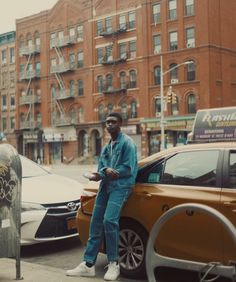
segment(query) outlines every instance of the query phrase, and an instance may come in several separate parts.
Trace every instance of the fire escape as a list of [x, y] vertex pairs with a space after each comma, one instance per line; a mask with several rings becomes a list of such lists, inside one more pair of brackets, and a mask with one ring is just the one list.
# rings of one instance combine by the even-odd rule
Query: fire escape
[[77, 42], [75, 36], [62, 36], [64, 37], [56, 38], [52, 39], [50, 43], [50, 48], [55, 50], [57, 57], [58, 64], [51, 65], [50, 73], [54, 75], [57, 81], [58, 85], [58, 90], [55, 94], [55, 97], [52, 97], [52, 115], [54, 118], [54, 126], [66, 126], [72, 124], [71, 118], [67, 112], [66, 114], [65, 108], [64, 101], [69, 99], [74, 98], [75, 92], [74, 85], [70, 85], [70, 87], [66, 86], [63, 77], [64, 74], [75, 70], [76, 68], [75, 56], [73, 53], [73, 57], [71, 57], [66, 61], [63, 54], [63, 48], [68, 47]]
[[42, 125], [37, 123], [35, 116], [35, 105], [41, 103], [41, 97], [40, 93], [36, 93], [36, 89], [32, 89], [32, 84], [33, 80], [40, 78], [40, 62], [34, 66], [33, 63], [35, 63], [34, 57], [40, 54], [40, 44], [32, 44], [32, 41], [28, 41], [28, 46], [21, 47], [19, 51], [21, 57], [25, 57], [27, 61], [23, 68], [20, 72], [20, 81], [24, 82], [27, 88], [21, 94], [19, 101], [20, 106], [25, 106], [27, 107], [26, 111], [22, 117], [21, 116], [20, 127], [22, 129], [33, 129], [38, 128]]

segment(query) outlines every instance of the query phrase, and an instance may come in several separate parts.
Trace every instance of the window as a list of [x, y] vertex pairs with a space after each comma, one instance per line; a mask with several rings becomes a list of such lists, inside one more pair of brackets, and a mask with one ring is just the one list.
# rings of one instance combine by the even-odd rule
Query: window
[[175, 101], [171, 103], [171, 114], [175, 116], [179, 114], [179, 101], [177, 96], [175, 93], [176, 97], [175, 95]]
[[108, 114], [112, 113], [113, 112], [113, 108], [114, 108], [113, 104], [108, 104], [107, 108]]
[[120, 58], [125, 59], [127, 57], [126, 52], [126, 43], [120, 43], [119, 46], [119, 54]]
[[14, 130], [15, 128], [15, 126], [16, 122], [15, 117], [10, 117], [10, 130]]
[[10, 107], [11, 109], [15, 109], [16, 106], [15, 101], [15, 95], [14, 94], [10, 96]]
[[175, 20], [177, 17], [177, 0], [169, 0], [169, 20]]
[[126, 27], [126, 17], [123, 13], [122, 15], [119, 15], [119, 29], [125, 29]]
[[74, 86], [74, 82], [72, 79], [69, 83], [69, 89], [70, 93], [69, 91], [70, 95], [70, 96], [74, 96], [74, 89], [75, 91]]
[[73, 27], [69, 29], [69, 41], [71, 42], [72, 41], [73, 42], [75, 38], [75, 28]]
[[132, 101], [131, 104], [131, 110], [130, 117], [133, 118], [137, 118], [137, 102], [136, 101]]
[[106, 32], [111, 32], [112, 30], [112, 17], [109, 17], [105, 19], [105, 28]]
[[106, 61], [108, 62], [113, 60], [113, 56], [112, 52], [113, 48], [112, 45], [107, 46], [105, 47], [106, 51]]
[[161, 110], [161, 98], [162, 97], [159, 96], [155, 97], [154, 102], [155, 100], [154, 104], [155, 112], [155, 116], [158, 117], [160, 116]]
[[78, 111], [79, 117], [79, 122], [84, 122], [84, 108], [82, 107], [80, 107]]
[[2, 95], [2, 111], [6, 111], [7, 109], [7, 96], [6, 95]]
[[193, 27], [189, 27], [191, 28], [187, 28], [186, 31], [186, 47], [188, 48], [195, 47], [195, 28]]
[[156, 66], [154, 69], [154, 83], [155, 85], [159, 85], [160, 84], [161, 76], [161, 70], [160, 66]]
[[103, 92], [103, 77], [102, 76], [98, 76], [97, 79], [98, 91], [99, 93]]
[[130, 80], [130, 84], [129, 87], [132, 88], [136, 88], [137, 86], [137, 80], [136, 71], [134, 70], [130, 70], [132, 71], [129, 71]]
[[136, 41], [130, 41], [129, 44], [129, 50], [130, 58], [136, 58]]
[[103, 62], [103, 48], [97, 48], [97, 63], [100, 64]]
[[7, 63], [7, 51], [5, 48], [3, 51], [2, 49], [1, 56], [1, 64], [3, 65]]
[[128, 108], [126, 103], [124, 101], [121, 105], [121, 115], [123, 120], [127, 120], [128, 118]]
[[153, 4], [152, 10], [153, 16], [153, 20], [154, 24], [159, 23], [160, 23], [161, 19], [160, 8], [160, 4], [155, 4], [154, 6]]
[[169, 45], [170, 43], [169, 47], [169, 50], [177, 50], [178, 48], [178, 36], [177, 31], [172, 31], [174, 32], [170, 32], [169, 35]]
[[6, 131], [7, 129], [7, 119], [4, 117], [2, 117], [2, 131]]
[[39, 62], [37, 62], [35, 63], [36, 77], [40, 77], [41, 69], [41, 63]]
[[84, 56], [83, 51], [79, 51], [78, 54], [78, 67], [83, 67], [84, 65]]
[[13, 83], [14, 85], [15, 79], [15, 71], [10, 71], [10, 83]]
[[187, 152], [179, 153], [171, 157], [166, 160], [162, 160], [145, 168], [140, 170], [138, 177], [138, 182], [155, 183], [171, 184], [171, 185], [207, 187], [218, 187], [216, 176], [217, 167], [219, 155], [219, 150], [210, 150], [208, 151], [204, 150], [200, 151]]
[[40, 38], [38, 34], [35, 39], [35, 44], [37, 48], [38, 50], [40, 46]]
[[100, 35], [100, 34], [103, 30], [103, 21], [102, 20], [98, 20], [96, 23], [96, 34], [99, 35]]
[[113, 76], [111, 74], [107, 74], [109, 75], [106, 75], [106, 90], [112, 90], [113, 88]]
[[192, 81], [196, 79], [195, 63], [191, 63], [187, 65], [187, 81]]
[[41, 128], [42, 124], [42, 114], [39, 112], [37, 112], [36, 115], [36, 127]]
[[77, 40], [78, 42], [83, 41], [83, 36], [84, 30], [83, 29], [83, 25], [79, 25], [78, 27], [77, 25]]
[[105, 121], [105, 109], [104, 105], [99, 105], [98, 110], [98, 117], [100, 121]]
[[128, 23], [129, 29], [134, 29], [136, 24], [135, 12], [133, 11], [131, 12], [129, 12], [128, 15]]
[[195, 114], [196, 112], [196, 98], [194, 94], [190, 93], [187, 98], [188, 113], [191, 114]]
[[176, 63], [172, 63], [172, 65], [171, 63], [169, 67], [170, 73], [170, 80], [174, 79], [177, 80], [178, 78], [178, 68]]
[[10, 49], [10, 63], [15, 63], [15, 49], [16, 48], [12, 47]]
[[236, 152], [230, 152], [229, 170], [229, 187], [232, 188], [236, 188]]
[[120, 72], [120, 88], [122, 89], [126, 89], [126, 73], [124, 72]]
[[161, 36], [159, 33], [158, 35], [154, 35], [153, 38], [153, 44], [154, 54], [157, 54], [161, 52]]
[[55, 46], [56, 37], [56, 33], [54, 32], [50, 34], [50, 46], [51, 48]]
[[75, 54], [74, 53], [70, 53], [69, 56], [69, 68], [71, 69], [75, 69], [75, 64], [76, 66], [75, 62], [76, 58], [75, 60]]
[[83, 96], [84, 94], [84, 85], [83, 80], [79, 79], [81, 80], [78, 80], [78, 96]]
[[188, 16], [194, 15], [194, 0], [185, 0], [185, 15]]

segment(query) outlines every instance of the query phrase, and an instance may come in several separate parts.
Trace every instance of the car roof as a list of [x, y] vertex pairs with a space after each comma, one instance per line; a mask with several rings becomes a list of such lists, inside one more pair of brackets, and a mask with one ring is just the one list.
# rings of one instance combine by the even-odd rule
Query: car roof
[[155, 160], [160, 158], [165, 157], [174, 153], [187, 151], [191, 150], [206, 149], [222, 149], [227, 148], [232, 149], [236, 149], [236, 142], [211, 142], [207, 143], [200, 143], [190, 144], [179, 146], [173, 147], [159, 152], [140, 160], [139, 162], [139, 166], [142, 166]]

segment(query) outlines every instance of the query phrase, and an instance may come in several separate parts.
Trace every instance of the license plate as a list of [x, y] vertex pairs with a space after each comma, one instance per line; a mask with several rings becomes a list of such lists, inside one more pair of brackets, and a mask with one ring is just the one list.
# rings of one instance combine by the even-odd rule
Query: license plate
[[77, 218], [71, 218], [67, 219], [67, 226], [68, 230], [76, 229], [77, 228], [76, 219]]

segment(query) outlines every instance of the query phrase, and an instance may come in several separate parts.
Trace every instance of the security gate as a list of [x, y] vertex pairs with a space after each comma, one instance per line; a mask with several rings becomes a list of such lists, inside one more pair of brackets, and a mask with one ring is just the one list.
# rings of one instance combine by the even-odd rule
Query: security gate
[[16, 279], [20, 279], [20, 235], [21, 213], [21, 181], [22, 175], [21, 162], [16, 150], [11, 145], [7, 144], [0, 144], [0, 257], [11, 258], [16, 258]]

